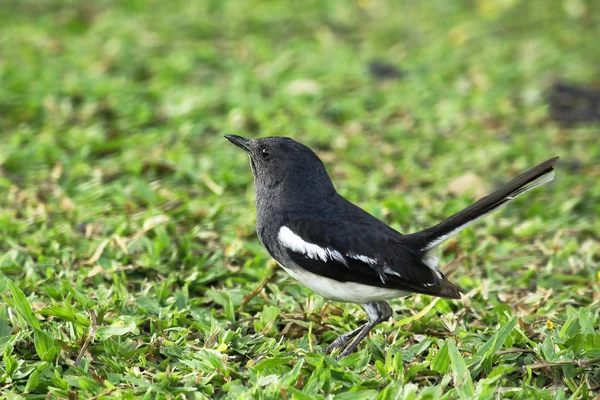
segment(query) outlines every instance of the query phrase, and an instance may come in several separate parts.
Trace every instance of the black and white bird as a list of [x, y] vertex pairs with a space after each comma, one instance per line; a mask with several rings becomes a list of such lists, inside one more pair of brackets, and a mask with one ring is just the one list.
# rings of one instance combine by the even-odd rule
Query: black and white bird
[[459, 287], [452, 283], [439, 271], [434, 250], [442, 243], [468, 226], [526, 192], [553, 179], [558, 156], [548, 160], [520, 175], [496, 191], [433, 227], [415, 233], [403, 235], [338, 194], [322, 162], [310, 148], [287, 137], [268, 137], [250, 140], [236, 135], [225, 135], [227, 139], [248, 153], [255, 184], [257, 217], [256, 226], [259, 239], [270, 254], [291, 276], [326, 299], [361, 304], [370, 320], [357, 329], [340, 336], [326, 349], [327, 353], [342, 347], [341, 358], [353, 352], [373, 327], [392, 316], [392, 311], [386, 300], [418, 293], [454, 299], [461, 298]]

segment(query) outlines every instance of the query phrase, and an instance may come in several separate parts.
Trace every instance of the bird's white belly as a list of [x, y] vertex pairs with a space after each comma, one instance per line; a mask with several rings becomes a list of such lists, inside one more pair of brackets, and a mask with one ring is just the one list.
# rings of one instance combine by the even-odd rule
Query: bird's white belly
[[400, 290], [370, 286], [352, 282], [342, 282], [327, 278], [307, 271], [300, 268], [287, 268], [279, 264], [289, 275], [318, 294], [329, 300], [362, 304], [374, 301], [388, 300], [409, 295], [413, 293]]

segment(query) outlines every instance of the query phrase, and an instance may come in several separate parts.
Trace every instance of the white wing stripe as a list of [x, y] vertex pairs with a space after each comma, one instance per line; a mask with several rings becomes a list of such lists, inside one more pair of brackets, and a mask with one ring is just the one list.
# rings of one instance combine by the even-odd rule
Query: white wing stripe
[[348, 253], [347, 256], [354, 259], [361, 261], [365, 263], [374, 265], [378, 264], [377, 260], [374, 259], [367, 256], [355, 254], [356, 253]]
[[324, 248], [312, 243], [307, 242], [293, 232], [286, 226], [282, 226], [279, 231], [278, 236], [278, 242], [293, 251], [303, 254], [312, 259], [319, 259], [326, 262], [330, 259], [336, 260], [345, 264], [347, 263], [342, 254], [335, 250]]
[[401, 278], [402, 277], [401, 274], [393, 270], [387, 265], [386, 264], [383, 270], [384, 273], [387, 274], [391, 275], [395, 275]]

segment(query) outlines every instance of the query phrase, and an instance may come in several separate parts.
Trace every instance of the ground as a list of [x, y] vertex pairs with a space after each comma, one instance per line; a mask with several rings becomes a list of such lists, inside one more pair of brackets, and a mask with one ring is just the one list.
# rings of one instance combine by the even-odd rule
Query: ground
[[[558, 123], [548, 104], [553, 85], [560, 81], [590, 87], [600, 80], [600, 2], [521, 0], [400, 2], [390, 0], [281, 2], [271, 1], [116, 1], [8, 0], [0, 10], [0, 395], [4, 398], [167, 398], [352, 399], [591, 398], [600, 388], [600, 245], [600, 144], [597, 124]], [[226, 132], [246, 136], [289, 135], [309, 145], [322, 157], [340, 193], [404, 233], [433, 225], [524, 170], [555, 155], [561, 156], [555, 181], [525, 195], [442, 246], [440, 265], [465, 292], [463, 300], [451, 301], [419, 295], [393, 301], [394, 318], [378, 326], [353, 355], [338, 361], [319, 352], [340, 334], [358, 326], [366, 317], [359, 306], [326, 302], [276, 268], [254, 234], [254, 192], [247, 157], [223, 138]]]

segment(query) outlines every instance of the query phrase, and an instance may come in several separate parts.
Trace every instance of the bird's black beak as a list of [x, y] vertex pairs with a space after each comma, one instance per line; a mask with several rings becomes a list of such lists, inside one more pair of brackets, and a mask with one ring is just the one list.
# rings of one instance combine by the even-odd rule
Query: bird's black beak
[[224, 135], [224, 137], [237, 146], [241, 148], [247, 152], [250, 152], [250, 149], [249, 144], [250, 140], [236, 135], [226, 134], [228, 135]]

